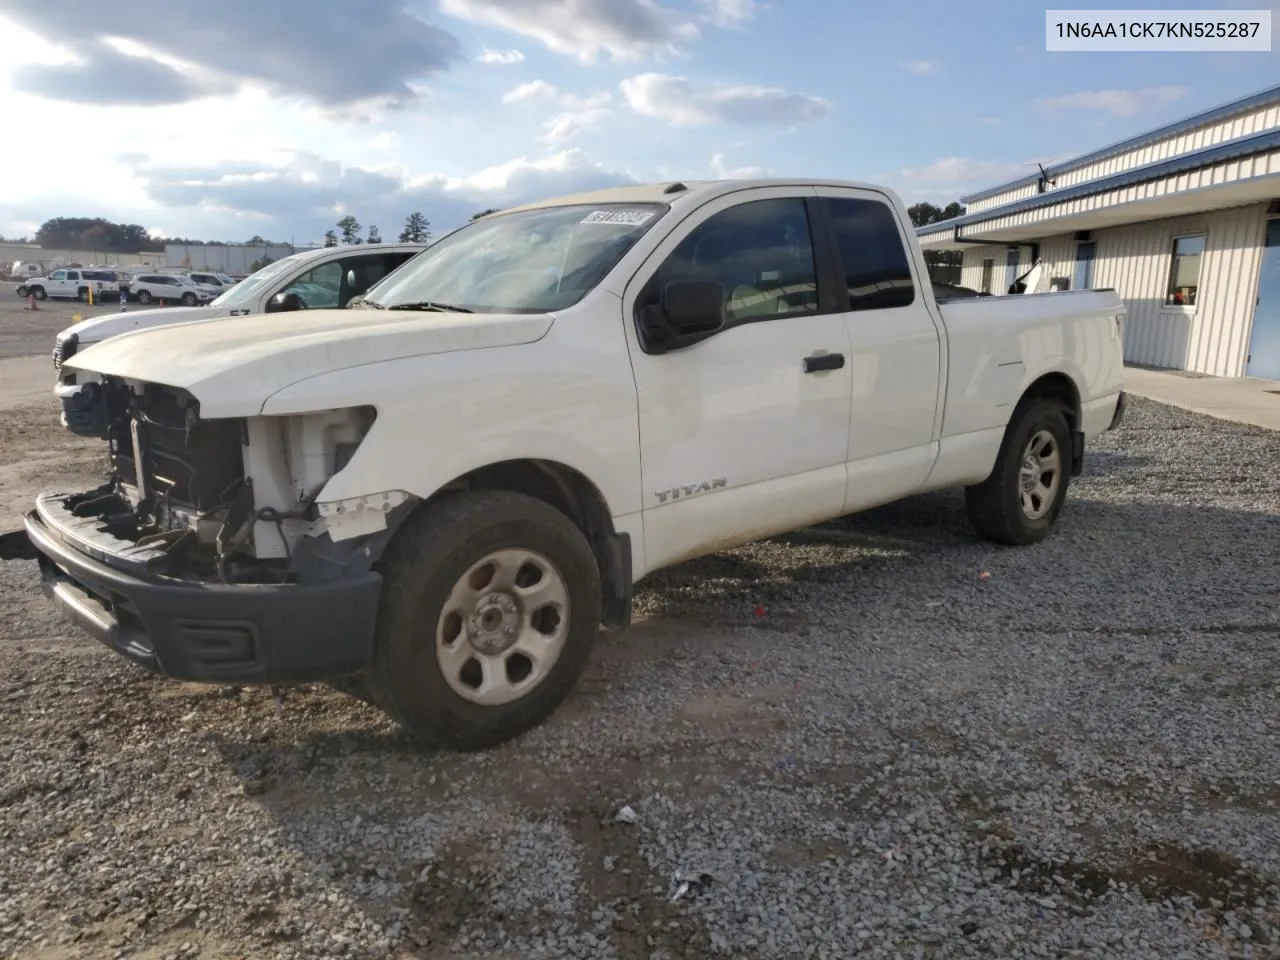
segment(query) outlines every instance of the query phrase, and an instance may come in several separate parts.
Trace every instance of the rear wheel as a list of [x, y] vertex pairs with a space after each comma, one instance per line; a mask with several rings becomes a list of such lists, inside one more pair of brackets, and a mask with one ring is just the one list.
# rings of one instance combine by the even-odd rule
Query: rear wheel
[[16, 295], [20, 298], [26, 298], [29, 294], [29, 288], [25, 285], [19, 285], [16, 290]]
[[1071, 436], [1065, 410], [1060, 402], [1047, 399], [1034, 399], [1019, 405], [1008, 427], [992, 474], [983, 483], [966, 488], [966, 505], [971, 522], [981, 537], [1007, 545], [1027, 545], [1044, 540], [1052, 532], [1065, 502], [1071, 470]]
[[77, 298], [82, 302], [89, 302], [89, 288], [85, 287], [80, 287], [77, 292]]
[[145, 289], [137, 292], [137, 299], [139, 303], [146, 305], [152, 303], [152, 295]]
[[38, 301], [42, 301], [47, 298], [47, 294], [43, 287], [34, 286], [29, 289], [29, 294], [34, 296]]
[[485, 749], [520, 736], [546, 719], [570, 693], [588, 662], [601, 620], [601, 583], [595, 557], [583, 533], [563, 514], [535, 498], [504, 491], [480, 491], [451, 497], [433, 506], [399, 538], [388, 553], [373, 665], [366, 679], [375, 702], [410, 732], [427, 742], [459, 750]]

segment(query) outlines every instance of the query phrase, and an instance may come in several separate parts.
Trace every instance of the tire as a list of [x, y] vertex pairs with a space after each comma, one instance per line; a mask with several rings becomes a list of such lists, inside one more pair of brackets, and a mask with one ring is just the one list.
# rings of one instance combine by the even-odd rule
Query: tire
[[36, 300], [43, 301], [47, 299], [47, 294], [43, 287], [35, 286], [30, 288], [29, 289], [29, 294], [34, 296]]
[[197, 300], [196, 295], [189, 293], [183, 295], [182, 302], [185, 306], [191, 307], [196, 305]]
[[[1043, 541], [1054, 529], [1065, 502], [1071, 474], [1071, 436], [1065, 410], [1059, 401], [1038, 398], [1019, 404], [1005, 434], [994, 469], [983, 483], [965, 488], [967, 513], [973, 526], [982, 538], [1006, 545], [1023, 546]], [[1037, 458], [1034, 465], [1028, 458], [1034, 453]]]
[[[585, 669], [601, 623], [601, 581], [596, 559], [583, 533], [563, 514], [535, 498], [506, 491], [479, 491], [451, 497], [430, 507], [397, 537], [386, 558], [373, 662], [365, 678], [375, 703], [422, 743], [462, 751], [485, 750], [518, 737], [544, 721], [566, 699]], [[519, 592], [544, 584], [547, 600], [536, 608]], [[548, 651], [543, 665], [520, 651], [525, 645]], [[504, 574], [524, 587], [490, 591], [496, 577], [500, 584]], [[465, 590], [469, 579], [478, 601], [464, 603], [454, 592]], [[483, 673], [491, 703], [476, 702], [486, 693], [478, 684], [482, 661], [489, 666]], [[479, 652], [486, 639], [499, 649], [492, 654]], [[529, 582], [535, 570], [541, 575], [535, 584]], [[494, 621], [484, 634], [485, 617]]]
[[86, 287], [80, 287], [77, 292], [77, 299], [81, 302], [87, 303], [89, 300], [89, 289]]
[[147, 305], [151, 303], [153, 298], [149, 291], [144, 289], [137, 293], [137, 298], [138, 302], [144, 305]]
[[25, 285], [21, 285], [16, 288], [15, 294], [20, 298], [26, 298], [29, 294], [29, 288]]

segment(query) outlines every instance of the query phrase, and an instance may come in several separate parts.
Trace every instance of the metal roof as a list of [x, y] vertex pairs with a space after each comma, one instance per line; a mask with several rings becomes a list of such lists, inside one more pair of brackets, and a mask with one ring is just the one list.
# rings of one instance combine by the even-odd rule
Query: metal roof
[[[1239, 113], [1246, 112], [1274, 101], [1280, 103], [1280, 86], [1274, 86], [1258, 93], [1231, 101], [1077, 157], [1046, 168], [1050, 177], [1159, 141], [1171, 136], [1222, 120]], [[1016, 180], [1007, 182], [960, 198], [961, 203], [966, 204], [1037, 182], [1040, 175], [1036, 173]]]
[[1027, 210], [1053, 205], [1082, 197], [1105, 192], [1217, 163], [1271, 150], [1280, 147], [1280, 128], [1266, 132], [1243, 137], [1174, 158], [1153, 163], [1104, 178], [1040, 194], [997, 207], [916, 228], [917, 236], [926, 236], [970, 224], [992, 220]]

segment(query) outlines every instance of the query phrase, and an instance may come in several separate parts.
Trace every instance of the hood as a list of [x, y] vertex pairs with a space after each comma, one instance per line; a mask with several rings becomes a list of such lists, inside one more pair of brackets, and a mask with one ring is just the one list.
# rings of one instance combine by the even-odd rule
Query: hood
[[130, 331], [165, 325], [205, 319], [228, 314], [229, 310], [209, 307], [172, 307], [107, 314], [83, 320], [62, 331], [58, 337], [65, 338], [74, 334], [81, 344], [92, 344]]
[[203, 417], [215, 418], [256, 416], [270, 396], [299, 381], [342, 369], [414, 356], [532, 343], [546, 335], [554, 320], [552, 315], [461, 314], [361, 309], [334, 309], [219, 318], [213, 322], [171, 325], [123, 334], [79, 351], [63, 365], [101, 374], [171, 386], [188, 391], [199, 400]]

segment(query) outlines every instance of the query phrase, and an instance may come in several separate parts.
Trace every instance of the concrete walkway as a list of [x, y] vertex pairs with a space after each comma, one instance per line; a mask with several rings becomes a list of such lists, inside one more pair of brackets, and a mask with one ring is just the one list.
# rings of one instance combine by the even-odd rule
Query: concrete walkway
[[1280, 431], [1280, 381], [1251, 378], [1226, 378], [1186, 376], [1125, 366], [1125, 389], [1132, 394], [1197, 413]]

